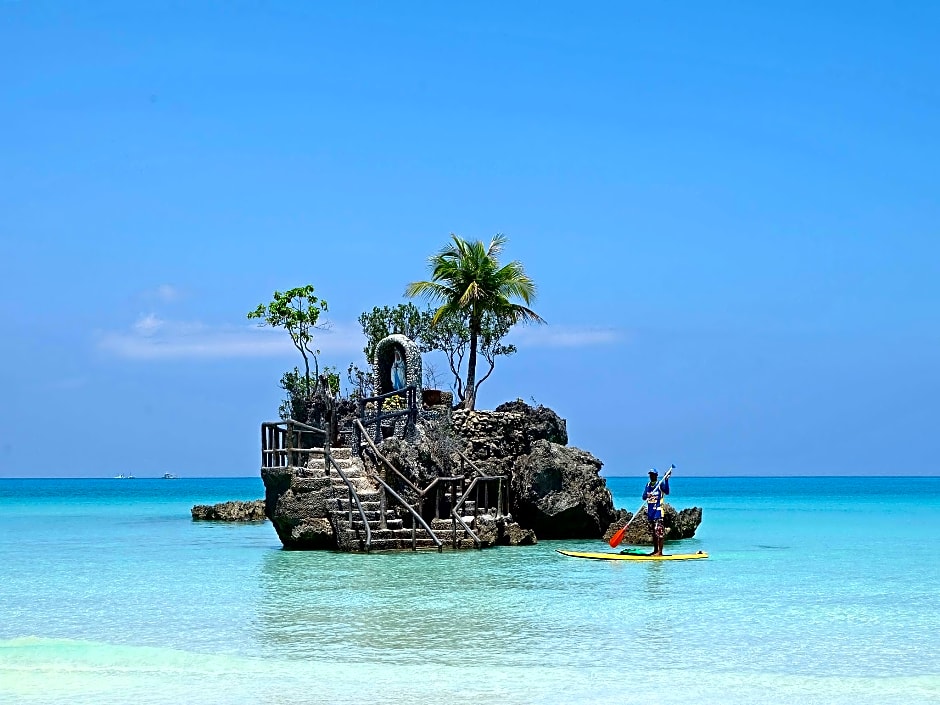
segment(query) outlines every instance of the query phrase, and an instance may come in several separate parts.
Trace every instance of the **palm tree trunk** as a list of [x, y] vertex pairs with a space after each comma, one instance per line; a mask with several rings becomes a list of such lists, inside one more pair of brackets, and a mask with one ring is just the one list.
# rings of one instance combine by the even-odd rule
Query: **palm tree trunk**
[[476, 387], [476, 370], [478, 338], [480, 323], [471, 316], [470, 325], [470, 348], [468, 358], [468, 364], [467, 381], [463, 406], [464, 409], [472, 411], [475, 407]]

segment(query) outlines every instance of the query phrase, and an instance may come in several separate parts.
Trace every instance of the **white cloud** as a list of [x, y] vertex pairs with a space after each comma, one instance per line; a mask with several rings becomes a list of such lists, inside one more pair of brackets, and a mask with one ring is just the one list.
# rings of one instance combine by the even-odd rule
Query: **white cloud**
[[[142, 360], [247, 358], [258, 357], [286, 357], [298, 354], [286, 331], [249, 325], [210, 325], [196, 321], [175, 321], [161, 319], [152, 313], [141, 317], [125, 331], [110, 331], [99, 334], [98, 349], [121, 358]], [[318, 331], [314, 337], [314, 347], [320, 349], [324, 356], [360, 352], [365, 340], [357, 326], [333, 326], [330, 330]]]
[[530, 325], [514, 328], [509, 337], [512, 342], [529, 347], [591, 347], [611, 344], [626, 339], [626, 330], [609, 327], [538, 325]]
[[147, 290], [141, 293], [146, 300], [157, 301], [164, 303], [170, 303], [178, 301], [184, 298], [184, 290], [169, 284], [161, 284], [155, 288]]
[[153, 314], [149, 314], [137, 320], [133, 325], [133, 330], [139, 335], [145, 337], [150, 337], [157, 333], [163, 325], [163, 321]]
[[[212, 325], [197, 321], [167, 320], [153, 313], [141, 316], [125, 330], [101, 332], [96, 343], [102, 351], [120, 358], [140, 360], [291, 357], [298, 354], [285, 330], [250, 325]], [[627, 331], [612, 327], [533, 325], [514, 328], [507, 339], [521, 346], [559, 348], [592, 347], [612, 344], [627, 339]], [[331, 329], [315, 332], [314, 347], [321, 351], [321, 362], [336, 363], [335, 357], [354, 357], [361, 354], [365, 339], [358, 324], [332, 324]]]

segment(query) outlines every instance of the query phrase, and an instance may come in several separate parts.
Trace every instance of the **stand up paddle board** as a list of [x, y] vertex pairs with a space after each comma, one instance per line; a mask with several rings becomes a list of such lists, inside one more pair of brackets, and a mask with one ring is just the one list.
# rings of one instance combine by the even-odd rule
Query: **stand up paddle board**
[[627, 553], [593, 552], [584, 552], [561, 550], [556, 551], [561, 554], [570, 557], [601, 560], [646, 561], [683, 560], [703, 559], [708, 558], [708, 554], [702, 551], [692, 554], [677, 554], [657, 556], [652, 556], [648, 554], [639, 554], [631, 552]]

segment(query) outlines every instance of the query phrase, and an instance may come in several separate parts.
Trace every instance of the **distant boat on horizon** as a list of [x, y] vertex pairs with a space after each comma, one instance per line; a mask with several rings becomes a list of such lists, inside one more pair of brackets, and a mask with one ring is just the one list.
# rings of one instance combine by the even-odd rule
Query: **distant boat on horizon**
[[166, 480], [173, 479], [178, 479], [180, 478], [176, 475], [171, 473], [166, 473], [163, 475], [163, 479], [168, 479]]
[[132, 475], [126, 475], [122, 473], [114, 477], [114, 479], [134, 479], [136, 478]]

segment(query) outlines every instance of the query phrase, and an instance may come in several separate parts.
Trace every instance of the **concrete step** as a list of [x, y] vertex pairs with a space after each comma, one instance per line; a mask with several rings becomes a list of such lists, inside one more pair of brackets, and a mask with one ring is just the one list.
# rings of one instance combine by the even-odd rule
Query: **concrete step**
[[[403, 523], [401, 519], [386, 519], [386, 529], [393, 531], [398, 530], [403, 528]], [[373, 532], [380, 529], [380, 520], [367, 517], [370, 528]], [[354, 529], [362, 528], [362, 522], [361, 518], [356, 518], [355, 513], [352, 525]]]
[[[331, 508], [332, 515], [341, 523], [348, 523], [349, 519], [349, 510], [345, 508], [338, 509], [336, 508]], [[381, 517], [378, 511], [364, 511], [366, 518], [370, 523], [379, 521]], [[361, 519], [357, 510], [353, 508], [352, 515], [354, 521], [361, 524]], [[386, 520], [397, 519], [395, 516], [386, 516]]]
[[[410, 528], [397, 530], [372, 530], [371, 535], [371, 551], [412, 551], [412, 536]], [[454, 546], [453, 537], [443, 536], [438, 533], [438, 538], [441, 542], [443, 550], [470, 550], [476, 548], [475, 543], [468, 537], [459, 538]], [[354, 551], [359, 551], [364, 539], [364, 532], [346, 529], [343, 538], [345, 545], [349, 546]], [[436, 550], [437, 544], [422, 529], [415, 533], [414, 547], [419, 550]]]
[[[391, 540], [396, 539], [398, 535], [395, 530], [389, 529], [379, 529], [371, 527], [371, 536], [373, 541], [380, 540]], [[348, 540], [353, 540], [364, 539], [366, 533], [361, 528], [355, 529], [341, 528]]]
[[[344, 463], [355, 462], [350, 448], [339, 447], [332, 448], [330, 454], [334, 461], [341, 465]], [[308, 463], [315, 464], [322, 464], [326, 456], [323, 448], [312, 448], [305, 451], [310, 454]]]
[[[407, 541], [396, 539], [385, 540], [385, 539], [373, 540], [371, 546], [371, 551], [410, 551], [412, 547], [410, 536]], [[417, 538], [415, 542], [415, 547], [419, 550], [438, 550], [436, 545], [431, 538]]]
[[[328, 470], [322, 466], [298, 468], [297, 475], [307, 477], [332, 477], [341, 478], [340, 474], [336, 469], [331, 466]], [[342, 470], [342, 474], [350, 478], [367, 476], [363, 469], [356, 465], [346, 467], [340, 466], [340, 470]]]
[[[453, 523], [451, 519], [436, 519], [429, 522], [431, 529], [437, 531], [438, 529], [450, 531]], [[469, 517], [461, 517], [472, 530], [473, 526], [474, 517], [467, 516]], [[457, 522], [457, 531], [463, 531], [463, 527]]]
[[[348, 477], [351, 483], [356, 490], [362, 489], [377, 494], [377, 490], [370, 479], [366, 477]], [[332, 486], [335, 488], [343, 488], [344, 490], [348, 487], [343, 479], [334, 473], [330, 478]]]
[[304, 476], [295, 478], [290, 487], [297, 492], [321, 492], [328, 489], [332, 484], [329, 478], [321, 477], [308, 477]]
[[[334, 510], [341, 511], [348, 511], [349, 507], [348, 492], [340, 497], [332, 497], [327, 500], [333, 505]], [[371, 512], [377, 513], [380, 509], [381, 503], [377, 501], [364, 501], [360, 500], [360, 506], [367, 515]], [[353, 501], [353, 511], [356, 512], [355, 504]]]

